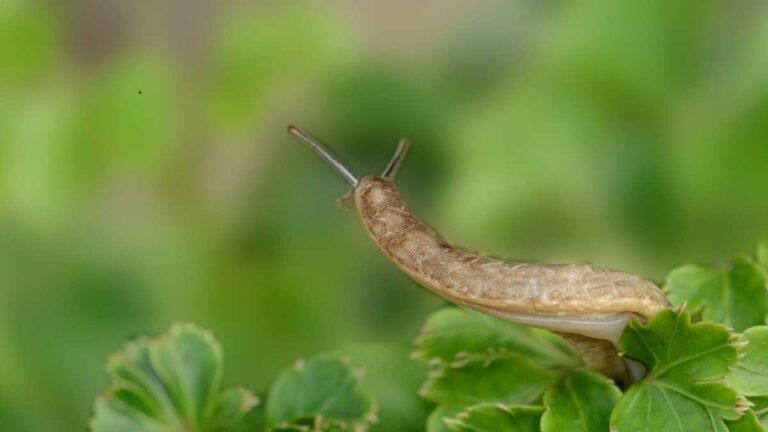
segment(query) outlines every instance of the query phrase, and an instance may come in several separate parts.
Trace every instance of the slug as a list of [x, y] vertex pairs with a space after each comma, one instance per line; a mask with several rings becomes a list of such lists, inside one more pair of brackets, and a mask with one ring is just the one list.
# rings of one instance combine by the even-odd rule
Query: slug
[[641, 364], [620, 356], [616, 344], [632, 315], [646, 320], [670, 304], [661, 290], [652, 282], [637, 276], [590, 265], [514, 263], [485, 257], [450, 245], [408, 209], [393, 181], [410, 146], [406, 139], [401, 140], [391, 160], [381, 176], [369, 176], [359, 179], [328, 149], [313, 137], [291, 125], [287, 132], [303, 141], [331, 166], [351, 186], [352, 191], [341, 200], [344, 205], [353, 200], [359, 217], [370, 237], [383, 253], [401, 270], [425, 288], [456, 304], [507, 320], [556, 332], [562, 336], [579, 351], [586, 365], [616, 380], [628, 383], [641, 379], [645, 372]]

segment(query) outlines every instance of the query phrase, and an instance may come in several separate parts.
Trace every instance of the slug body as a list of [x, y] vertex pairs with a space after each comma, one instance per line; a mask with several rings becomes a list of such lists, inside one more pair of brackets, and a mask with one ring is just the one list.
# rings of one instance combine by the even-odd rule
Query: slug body
[[395, 265], [424, 287], [457, 304], [508, 320], [561, 333], [581, 353], [587, 365], [617, 379], [633, 380], [642, 374], [631, 361], [621, 361], [615, 346], [630, 318], [634, 315], [647, 319], [670, 304], [661, 290], [651, 282], [636, 276], [589, 265], [558, 264], [554, 265], [515, 263], [489, 258], [451, 246], [408, 209], [392, 180], [407, 148], [403, 141], [383, 176], [369, 176], [358, 180], [352, 176], [354, 203], [361, 221], [373, 241]]
[[566, 332], [616, 342], [632, 313], [648, 319], [668, 304], [665, 295], [652, 283], [636, 276], [588, 265], [557, 264], [553, 265], [513, 263], [488, 258], [451, 246], [409, 211], [393, 183], [380, 177], [364, 177], [355, 191], [355, 203], [361, 220], [373, 240], [387, 257], [406, 273], [425, 287], [452, 301], [505, 319], [560, 332]]

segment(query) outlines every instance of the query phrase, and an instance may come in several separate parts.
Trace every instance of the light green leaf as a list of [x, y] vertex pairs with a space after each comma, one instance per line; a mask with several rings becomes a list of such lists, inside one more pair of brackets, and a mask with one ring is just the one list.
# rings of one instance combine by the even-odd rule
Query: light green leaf
[[348, 346], [332, 352], [351, 359], [354, 366], [364, 368], [366, 372], [364, 381], [365, 389], [373, 396], [376, 403], [378, 420], [374, 428], [375, 432], [392, 432], [413, 431], [423, 429], [424, 421], [429, 412], [429, 406], [419, 397], [417, 390], [422, 383], [426, 369], [423, 365], [408, 358], [409, 347], [402, 344], [383, 345], [367, 343], [365, 344]]
[[480, 404], [471, 407], [459, 414], [456, 418], [446, 419], [449, 431], [456, 432], [538, 432], [540, 418], [544, 408], [537, 406], [527, 406], [515, 405], [507, 406], [500, 404]]
[[753, 404], [752, 410], [755, 414], [764, 429], [768, 430], [768, 396], [762, 397], [753, 397], [748, 400]]
[[253, 423], [263, 421], [263, 405], [253, 409], [253, 404], [258, 402], [249, 390], [242, 388], [233, 388], [224, 391], [219, 394], [216, 405], [213, 424], [216, 425], [215, 431], [219, 432], [230, 431], [253, 430]]
[[723, 420], [737, 420], [746, 409], [746, 401], [733, 389], [726, 384], [724, 378], [736, 363], [738, 353], [729, 331], [723, 325], [707, 322], [691, 324], [689, 314], [685, 311], [677, 313], [671, 310], [664, 310], [651, 319], [647, 325], [633, 319], [620, 340], [620, 347], [625, 354], [644, 363], [649, 371], [645, 380], [631, 387], [618, 402], [611, 416], [611, 428], [621, 432], [692, 431], [702, 432], [715, 431], [719, 432], [728, 431]]
[[124, 349], [109, 360], [108, 369], [113, 381], [111, 389], [96, 401], [94, 417], [91, 422], [91, 428], [94, 432], [211, 431], [219, 432], [236, 430], [246, 415], [259, 401], [245, 389], [221, 390], [223, 368], [221, 347], [211, 334], [192, 325], [174, 325], [168, 333], [155, 339], [141, 338], [126, 345]]
[[582, 364], [578, 353], [560, 337], [545, 331], [531, 328], [462, 308], [449, 307], [436, 312], [429, 317], [416, 342], [419, 348], [414, 356], [433, 367], [426, 382], [419, 392], [426, 399], [442, 405], [433, 412], [428, 423], [428, 430], [434, 432], [447, 430], [443, 419], [452, 415], [462, 408], [483, 403], [512, 404], [529, 404], [539, 402], [545, 391], [556, 383], [570, 370]]
[[736, 368], [729, 376], [729, 381], [734, 388], [738, 390], [741, 394], [749, 397], [760, 396], [768, 396], [768, 326], [760, 326], [748, 329], [743, 334], [743, 338], [746, 343], [744, 350], [744, 355], [740, 360]]
[[765, 429], [761, 425], [759, 420], [753, 411], [749, 410], [739, 419], [735, 421], [725, 421], [729, 432], [765, 432]]
[[544, 396], [544, 403], [546, 410], [542, 418], [541, 427], [543, 432], [594, 431], [607, 431], [612, 409], [621, 396], [621, 392], [609, 379], [598, 373], [586, 370], [576, 370], [556, 386], [550, 389]]
[[430, 415], [427, 421], [427, 432], [449, 432], [450, 430], [444, 420], [457, 416], [466, 407], [462, 405], [448, 405], [444, 404], [438, 406]]
[[741, 255], [732, 259], [728, 267], [723, 269], [688, 265], [677, 268], [669, 274], [665, 289], [674, 305], [681, 305], [686, 303], [692, 312], [702, 312], [702, 319], [724, 323], [739, 332], [753, 326], [765, 324], [766, 314], [768, 314], [768, 295], [765, 271], [747, 256]]
[[371, 398], [361, 389], [359, 374], [350, 367], [347, 361], [335, 356], [320, 356], [304, 361], [300, 361], [292, 368], [283, 372], [276, 380], [271, 389], [266, 409], [268, 423], [273, 428], [289, 430], [306, 430], [305, 426], [313, 426], [318, 431], [341, 430], [354, 430], [365, 427], [376, 420], [375, 407]]
[[507, 353], [517, 354], [540, 364], [555, 368], [566, 367], [574, 367], [580, 364], [579, 355], [571, 346], [561, 338], [549, 332], [506, 321], [464, 308], [448, 307], [433, 313], [428, 319], [416, 341], [419, 350], [415, 353], [418, 358], [426, 362], [450, 363], [455, 362], [461, 363], [471, 359], [488, 358]]
[[428, 380], [419, 392], [424, 398], [437, 403], [459, 404], [468, 405], [486, 402], [528, 404], [539, 400], [547, 389], [561, 378], [562, 373], [544, 367], [524, 357], [508, 355], [488, 361], [473, 361], [458, 367], [446, 367], [432, 372]]

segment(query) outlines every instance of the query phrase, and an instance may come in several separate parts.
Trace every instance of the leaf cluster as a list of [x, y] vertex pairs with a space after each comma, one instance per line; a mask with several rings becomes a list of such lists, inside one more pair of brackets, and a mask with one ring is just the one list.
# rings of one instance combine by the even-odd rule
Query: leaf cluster
[[721, 267], [683, 266], [671, 271], [664, 288], [677, 309], [664, 310], [646, 323], [634, 319], [618, 343], [624, 357], [642, 363], [646, 369], [645, 378], [623, 390], [602, 376], [584, 368], [578, 354], [559, 336], [463, 309], [447, 308], [434, 313], [427, 321], [417, 341], [416, 357], [430, 366], [431, 370], [421, 390], [421, 396], [437, 405], [426, 427], [431, 432], [456, 431], [581, 431], [651, 432], [668, 431], [725, 432], [754, 432], [768, 430], [768, 328], [765, 323], [768, 312], [768, 293], [766, 289], [768, 243], [761, 246], [756, 260], [746, 255], [737, 256]]
[[424, 398], [438, 404], [429, 420], [427, 429], [431, 432], [446, 431], [536, 431], [540, 430], [559, 431], [566, 427], [577, 427], [581, 430], [607, 430], [610, 411], [620, 395], [619, 389], [603, 375], [585, 369], [576, 351], [565, 341], [552, 333], [523, 326], [464, 309], [446, 308], [435, 313], [429, 318], [416, 342], [420, 349], [413, 355], [433, 368], [420, 392]]
[[[437, 311], [428, 318], [416, 342], [414, 358], [428, 365], [429, 374], [418, 393], [436, 405], [426, 424], [428, 432], [566, 432], [570, 431], [661, 432], [758, 432], [768, 430], [768, 296], [767, 289], [768, 243], [760, 246], [757, 259], [741, 254], [722, 267], [684, 266], [671, 271], [664, 288], [677, 309], [665, 309], [646, 323], [633, 319], [617, 345], [625, 357], [646, 367], [645, 378], [623, 390], [607, 378], [586, 368], [577, 351], [558, 335], [453, 306]], [[224, 388], [223, 351], [211, 333], [189, 324], [173, 326], [167, 333], [151, 340], [143, 337], [129, 343], [107, 362], [112, 386], [96, 400], [90, 428], [93, 432], [253, 432], [366, 431], [376, 420], [376, 405], [361, 385], [361, 374], [342, 356], [322, 355], [299, 361], [276, 377], [264, 404], [250, 391], [243, 388]]]
[[250, 391], [242, 388], [224, 389], [222, 385], [223, 369], [222, 348], [210, 333], [192, 325], [174, 325], [167, 333], [154, 339], [140, 338], [129, 343], [109, 361], [107, 368], [113, 382], [108, 391], [97, 399], [89, 429], [94, 432], [165, 432], [338, 431], [363, 431], [375, 420], [375, 406], [370, 396], [360, 388], [360, 374], [351, 367], [346, 359], [336, 356], [320, 356], [300, 361], [277, 377], [264, 404]]

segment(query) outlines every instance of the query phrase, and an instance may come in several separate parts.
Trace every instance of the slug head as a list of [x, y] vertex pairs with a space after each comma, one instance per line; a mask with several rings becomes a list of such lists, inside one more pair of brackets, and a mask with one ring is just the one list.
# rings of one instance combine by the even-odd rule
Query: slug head
[[[340, 175], [350, 186], [350, 190], [336, 201], [336, 206], [343, 210], [348, 210], [353, 201], [353, 192], [361, 182], [343, 162], [328, 148], [318, 140], [302, 130], [294, 126], [287, 126], [288, 133], [299, 139], [310, 147], [314, 151]], [[395, 152], [381, 175], [382, 178], [393, 181], [402, 164], [410, 145], [409, 141], [405, 138], [401, 139]]]

